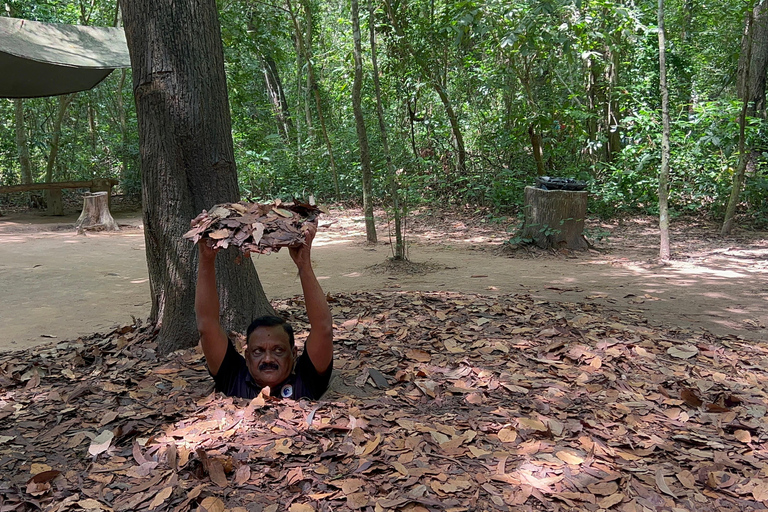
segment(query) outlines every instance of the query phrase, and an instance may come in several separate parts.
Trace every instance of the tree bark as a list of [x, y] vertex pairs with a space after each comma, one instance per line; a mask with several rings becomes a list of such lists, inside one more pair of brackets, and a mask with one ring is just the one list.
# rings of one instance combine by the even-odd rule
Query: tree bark
[[47, 162], [45, 178], [46, 182], [53, 182], [53, 173], [59, 149], [61, 133], [61, 126], [68, 107], [74, 97], [74, 94], [67, 94], [58, 97], [58, 107], [52, 130], [52, 137], [50, 146], [50, 150]]
[[125, 182], [128, 178], [128, 139], [127, 118], [124, 106], [123, 94], [127, 73], [126, 69], [122, 69], [117, 91], [116, 92], [116, 100], [119, 118], [119, 123], [121, 139], [120, 159], [121, 165], [120, 173], [121, 181]]
[[768, 69], [768, 0], [759, 0], [747, 18], [738, 66], [737, 88], [739, 97], [748, 102], [747, 116], [766, 118], [766, 73]]
[[733, 176], [732, 187], [721, 230], [721, 237], [730, 235], [735, 223], [735, 215], [740, 195], [745, 179], [746, 168], [751, 157], [746, 147], [746, 137], [745, 133], [746, 119], [750, 110], [751, 97], [749, 77], [751, 73], [751, 54], [753, 46], [753, 10], [747, 15], [746, 28], [746, 44], [741, 47], [747, 52], [744, 60], [746, 67], [739, 70], [742, 75], [743, 90], [742, 95], [742, 108], [739, 119], [739, 159], [736, 171]]
[[96, 192], [83, 195], [83, 209], [75, 225], [78, 234], [83, 234], [86, 229], [108, 230], [115, 231], [120, 229], [111, 214], [109, 208], [109, 192]]
[[363, 196], [363, 207], [365, 219], [367, 243], [372, 244], [377, 242], [377, 237], [373, 210], [372, 195], [372, 173], [368, 140], [364, 116], [362, 110], [361, 92], [362, 88], [362, 57], [361, 36], [359, 18], [359, 7], [358, 0], [351, 0], [351, 13], [353, 28], [353, 44], [354, 76], [352, 94], [353, 111], [360, 150]]
[[[158, 344], [161, 351], [166, 352], [194, 345], [198, 339], [194, 310], [196, 250], [182, 235], [189, 229], [189, 221], [201, 211], [218, 203], [238, 201], [239, 197], [218, 14], [215, 0], [191, 0], [180, 2], [169, 0], [120, 0], [133, 73], [133, 86], [139, 126], [145, 235], [152, 301], [151, 320], [160, 326]], [[223, 328], [242, 331], [255, 316], [272, 312], [251, 261], [237, 266], [237, 251], [223, 251], [216, 260]]]
[[605, 72], [606, 91], [605, 110], [604, 121], [606, 125], [607, 137], [607, 145], [606, 152], [607, 162], [612, 162], [622, 149], [621, 140], [621, 134], [619, 130], [620, 118], [620, 110], [616, 92], [618, 84], [619, 68], [620, 62], [619, 45], [616, 40], [614, 46], [606, 48], [606, 55], [609, 62]]
[[535, 161], [537, 169], [537, 176], [541, 176], [545, 175], [545, 170], [543, 158], [542, 136], [536, 129], [536, 122], [529, 123], [528, 131], [531, 143], [534, 161]]
[[16, 143], [19, 157], [21, 172], [21, 179], [23, 184], [29, 184], [33, 182], [32, 170], [32, 166], [29, 153], [27, 135], [24, 114], [23, 99], [14, 99], [15, 109], [15, 117]]
[[659, 199], [660, 258], [664, 262], [670, 258], [669, 221], [668, 203], [669, 191], [669, 173], [670, 139], [669, 101], [666, 72], [666, 48], [664, 26], [664, 0], [658, 0], [658, 33], [659, 55], [661, 100], [662, 110], [662, 123], [661, 166], [659, 176], [659, 187], [658, 191]]
[[588, 194], [584, 191], [546, 190], [530, 186], [526, 186], [525, 193], [524, 223], [519, 237], [532, 240], [537, 246], [547, 249], [559, 249], [582, 250], [587, 249], [589, 245], [582, 234], [585, 222]]
[[382, 104], [376, 46], [373, 0], [368, 0], [369, 18], [369, 24], [372, 70], [376, 102], [377, 115], [382, 143], [382, 148], [385, 155], [386, 163], [387, 181], [392, 203], [395, 228], [395, 242], [393, 250], [393, 256], [395, 260], [407, 260], [402, 225], [402, 213], [400, 203], [400, 194], [397, 182], [397, 176], [388, 141], [388, 131]]
[[278, 68], [274, 58], [270, 55], [264, 55], [262, 59], [264, 70], [265, 83], [270, 101], [272, 104], [278, 128], [282, 135], [286, 144], [291, 145], [293, 140], [295, 131], [280, 77]]

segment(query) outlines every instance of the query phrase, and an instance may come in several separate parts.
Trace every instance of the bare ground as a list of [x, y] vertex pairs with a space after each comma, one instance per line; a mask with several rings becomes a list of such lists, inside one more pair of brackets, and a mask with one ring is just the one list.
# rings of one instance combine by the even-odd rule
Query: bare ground
[[[455, 291], [493, 295], [513, 293], [528, 294], [538, 300], [595, 304], [611, 315], [647, 320], [650, 325], [705, 330], [721, 336], [730, 334], [750, 340], [768, 341], [766, 303], [768, 299], [768, 243], [765, 232], [741, 230], [731, 237], [720, 238], [715, 224], [682, 220], [672, 223], [673, 262], [663, 266], [656, 260], [658, 236], [655, 220], [642, 218], [606, 223], [592, 221], [587, 225], [596, 249], [583, 253], [560, 253], [503, 246], [512, 221], [456, 212], [416, 212], [409, 221], [410, 263], [393, 262], [385, 223], [379, 225], [380, 244], [366, 245], [363, 220], [358, 210], [335, 210], [322, 218], [313, 256], [317, 273], [327, 293], [381, 290]], [[75, 211], [63, 217], [48, 217], [32, 212], [11, 213], [0, 218], [0, 326], [0, 351], [21, 349], [49, 341], [73, 339], [95, 332], [104, 332], [149, 315], [150, 299], [140, 212], [116, 212], [115, 217], [121, 225], [121, 232], [76, 235], [72, 227], [78, 215]], [[288, 252], [253, 258], [268, 297], [280, 299], [301, 293]]]

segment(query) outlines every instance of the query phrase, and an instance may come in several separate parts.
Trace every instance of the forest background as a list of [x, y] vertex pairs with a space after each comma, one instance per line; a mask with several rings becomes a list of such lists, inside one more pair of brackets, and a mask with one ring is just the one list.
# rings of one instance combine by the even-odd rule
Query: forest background
[[[242, 197], [257, 200], [314, 196], [321, 201], [362, 201], [361, 162], [370, 160], [372, 201], [388, 206], [394, 179], [406, 210], [425, 203], [488, 206], [490, 215], [518, 213], [523, 199], [522, 189], [540, 175], [571, 177], [589, 181], [590, 213], [607, 217], [623, 213], [657, 213], [662, 134], [656, 2], [568, 1], [422, 1], [361, 4], [363, 78], [360, 95], [371, 158], [361, 158], [353, 108], [354, 43], [350, 4], [340, 1], [294, 0], [267, 2], [232, 0], [219, 3], [238, 177]], [[739, 208], [740, 220], [764, 226], [768, 221], [765, 167], [765, 82], [768, 47], [766, 3], [673, 1], [665, 5], [671, 124], [671, 216], [688, 213], [723, 219], [739, 158], [739, 116], [745, 91], [749, 105], [744, 144], [751, 156]], [[94, 90], [62, 97], [0, 101], [0, 183], [7, 184], [117, 177], [122, 194], [140, 196], [139, 136], [128, 70], [115, 72]], [[7, 1], [6, 14], [38, 21], [113, 26], [120, 23], [116, 2]], [[389, 167], [377, 123], [372, 55], [376, 56], [382, 110], [388, 130]]]

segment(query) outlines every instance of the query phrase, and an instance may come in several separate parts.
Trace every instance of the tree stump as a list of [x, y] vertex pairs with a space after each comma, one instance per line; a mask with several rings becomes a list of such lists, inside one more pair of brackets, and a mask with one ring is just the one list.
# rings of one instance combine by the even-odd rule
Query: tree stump
[[83, 195], [84, 202], [82, 212], [77, 221], [75, 226], [77, 229], [78, 234], [84, 234], [84, 230], [119, 230], [118, 225], [111, 215], [108, 205], [109, 192], [96, 192]]
[[588, 191], [549, 190], [528, 186], [525, 189], [525, 206], [524, 223], [520, 234], [520, 238], [532, 240], [538, 247], [546, 249], [556, 249], [585, 250], [590, 246], [582, 234], [586, 214]]

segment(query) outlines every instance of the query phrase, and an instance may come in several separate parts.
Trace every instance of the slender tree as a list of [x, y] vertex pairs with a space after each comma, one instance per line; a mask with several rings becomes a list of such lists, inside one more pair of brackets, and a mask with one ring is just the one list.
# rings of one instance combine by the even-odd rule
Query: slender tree
[[395, 244], [393, 250], [393, 256], [395, 260], [402, 260], [407, 259], [402, 224], [402, 213], [400, 201], [400, 193], [397, 181], [397, 175], [389, 144], [388, 130], [382, 103], [379, 75], [374, 16], [374, 9], [372, 0], [368, 0], [371, 57], [377, 115], [382, 143], [382, 149], [385, 154], [387, 179], [392, 204], [395, 227]]
[[24, 105], [22, 99], [14, 99], [15, 113], [16, 142], [21, 171], [22, 184], [29, 184], [33, 182], [32, 170], [32, 166], [29, 153], [27, 131], [24, 116]]
[[669, 111], [669, 100], [666, 71], [666, 48], [664, 18], [664, 0], [658, 0], [658, 33], [659, 55], [659, 75], [661, 95], [662, 117], [662, 125], [661, 166], [659, 174], [659, 187], [658, 191], [659, 201], [660, 252], [660, 258], [663, 262], [670, 258], [669, 221], [668, 201], [669, 193], [670, 124]]
[[[747, 16], [745, 32], [746, 43], [741, 46], [747, 52], [744, 59], [745, 65], [739, 70], [743, 77], [739, 80], [743, 83], [742, 96], [742, 107], [739, 118], [739, 137], [738, 142], [739, 158], [736, 170], [733, 175], [731, 194], [728, 201], [720, 236], [730, 235], [735, 223], [735, 215], [741, 192], [745, 179], [746, 169], [750, 159], [750, 155], [746, 145], [746, 120], [750, 107], [751, 99], [755, 97], [751, 94], [749, 77], [751, 73], [751, 66], [752, 60], [751, 55], [753, 44], [752, 38], [753, 34], [753, 13], [751, 10]], [[763, 76], [763, 85], [765, 78]]]
[[[218, 14], [215, 0], [120, 0], [133, 72], [133, 87], [139, 125], [145, 235], [152, 301], [151, 320], [159, 325], [159, 348], [165, 352], [194, 345], [198, 338], [194, 315], [195, 263], [197, 251], [182, 236], [194, 216], [217, 203], [237, 201], [239, 197]], [[222, 307], [222, 323], [226, 329], [244, 330], [254, 316], [272, 311], [251, 261], [237, 266], [237, 252], [229, 250], [217, 258], [217, 271]]]
[[358, 0], [351, 0], [351, 13], [353, 29], [353, 43], [354, 77], [352, 93], [353, 112], [360, 151], [363, 192], [363, 207], [365, 219], [367, 242], [372, 244], [377, 242], [377, 237], [374, 218], [372, 198], [372, 175], [370, 153], [364, 115], [362, 109], [361, 93], [362, 87], [362, 51]]
[[52, 131], [52, 135], [46, 167], [45, 182], [53, 182], [54, 171], [59, 149], [61, 134], [61, 127], [68, 107], [74, 98], [74, 94], [58, 95], [56, 116], [54, 117]]

